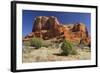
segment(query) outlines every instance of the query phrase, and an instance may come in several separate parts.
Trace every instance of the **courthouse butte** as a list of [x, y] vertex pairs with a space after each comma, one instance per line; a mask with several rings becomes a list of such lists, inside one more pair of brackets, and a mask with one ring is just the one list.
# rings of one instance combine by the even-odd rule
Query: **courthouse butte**
[[32, 38], [35, 37], [39, 37], [44, 39], [45, 40], [49, 40], [54, 38], [58, 39], [56, 40], [63, 39], [68, 40], [72, 42], [76, 42], [80, 44], [81, 42], [88, 46], [89, 46], [91, 45], [90, 36], [88, 32], [87, 27], [86, 28], [85, 24], [81, 23], [69, 24], [64, 24], [60, 23], [56, 17], [52, 16], [39, 16], [35, 18], [34, 21], [32, 29], [32, 32], [26, 35], [23, 39], [23, 41], [27, 41]]

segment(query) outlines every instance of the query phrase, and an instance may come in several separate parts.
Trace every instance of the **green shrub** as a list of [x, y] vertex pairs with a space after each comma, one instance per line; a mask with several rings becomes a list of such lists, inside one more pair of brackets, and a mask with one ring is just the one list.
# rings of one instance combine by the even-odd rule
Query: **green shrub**
[[61, 46], [62, 52], [63, 50], [62, 54], [65, 55], [69, 55], [69, 54], [73, 55], [77, 54], [77, 51], [73, 48], [73, 44], [71, 42], [64, 40]]
[[30, 40], [31, 46], [33, 46], [37, 48], [39, 48], [43, 46], [43, 40], [44, 39], [35, 37]]

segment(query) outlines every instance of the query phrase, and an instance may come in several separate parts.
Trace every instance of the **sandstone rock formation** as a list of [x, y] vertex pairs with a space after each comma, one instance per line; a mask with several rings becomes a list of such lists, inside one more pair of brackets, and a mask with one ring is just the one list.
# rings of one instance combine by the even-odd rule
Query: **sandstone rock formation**
[[90, 45], [91, 43], [89, 34], [85, 25], [86, 24], [81, 23], [71, 24], [67, 25], [69, 24], [65, 24], [65, 25], [60, 23], [56, 17], [52, 16], [46, 17], [48, 16], [39, 16], [35, 18], [33, 25], [32, 32], [26, 36], [25, 37], [23, 40], [23, 41], [28, 40], [33, 37], [39, 37], [45, 39], [43, 40], [48, 40], [54, 38], [60, 39], [64, 39], [68, 40], [72, 42], [76, 42], [80, 43], [81, 42], [85, 44], [86, 45]]

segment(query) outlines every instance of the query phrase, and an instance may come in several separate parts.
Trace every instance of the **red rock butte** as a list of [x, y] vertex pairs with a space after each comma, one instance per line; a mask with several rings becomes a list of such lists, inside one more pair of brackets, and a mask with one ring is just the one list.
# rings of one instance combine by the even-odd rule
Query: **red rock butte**
[[81, 23], [69, 24], [64, 24], [60, 23], [56, 17], [52, 16], [46, 17], [48, 16], [39, 16], [35, 18], [34, 21], [32, 29], [32, 32], [25, 36], [23, 40], [24, 41], [26, 41], [30, 39], [30, 38], [37, 37], [43, 38], [44, 40], [48, 40], [53, 38], [62, 39], [68, 40], [72, 42], [80, 42], [78, 43], [82, 42], [87, 45], [91, 45], [91, 41], [90, 36], [88, 32], [87, 27], [86, 28], [85, 24]]

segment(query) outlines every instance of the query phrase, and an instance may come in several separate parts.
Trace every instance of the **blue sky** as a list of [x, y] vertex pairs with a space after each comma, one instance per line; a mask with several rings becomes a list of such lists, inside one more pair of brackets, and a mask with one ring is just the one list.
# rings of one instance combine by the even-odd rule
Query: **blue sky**
[[27, 10], [23, 10], [22, 15], [22, 35], [25, 36], [30, 33], [32, 32], [33, 22], [34, 24], [34, 19], [38, 16], [53, 16], [57, 17], [58, 21], [63, 24], [74, 24], [78, 22], [80, 22], [86, 24], [87, 27], [90, 34], [91, 20], [91, 14], [89, 13], [83, 13], [69, 12], [60, 12], [46, 11], [41, 11]]

